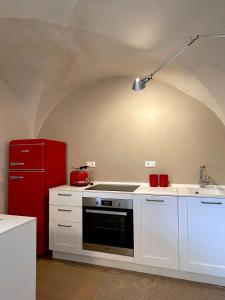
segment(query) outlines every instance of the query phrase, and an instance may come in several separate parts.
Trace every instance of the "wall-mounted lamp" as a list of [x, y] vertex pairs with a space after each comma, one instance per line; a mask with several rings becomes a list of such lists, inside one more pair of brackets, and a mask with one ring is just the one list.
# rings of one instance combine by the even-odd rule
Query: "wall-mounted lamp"
[[191, 39], [183, 48], [178, 51], [172, 56], [170, 57], [161, 64], [149, 75], [148, 75], [141, 79], [140, 78], [136, 78], [133, 83], [132, 89], [135, 91], [137, 91], [141, 90], [145, 88], [148, 81], [153, 80], [153, 76], [166, 65], [173, 61], [173, 60], [181, 54], [188, 48], [197, 40], [200, 38], [212, 39], [213, 38], [225, 38], [225, 34], [209, 35], [201, 35], [197, 34], [194, 38], [191, 38]]

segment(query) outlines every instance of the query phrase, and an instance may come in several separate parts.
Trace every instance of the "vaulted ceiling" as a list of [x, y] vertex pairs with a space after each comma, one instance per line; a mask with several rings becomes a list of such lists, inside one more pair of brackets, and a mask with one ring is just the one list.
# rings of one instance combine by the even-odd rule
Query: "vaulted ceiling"
[[[78, 88], [106, 78], [124, 76], [142, 76], [154, 70], [162, 61], [182, 47], [187, 42], [189, 37], [198, 34], [225, 33], [225, 0], [219, 0], [122, 0], [65, 0], [0, 0], [0, 76], [14, 94], [20, 108], [30, 127], [30, 131], [33, 136], [38, 132], [51, 110], [68, 95]], [[162, 70], [155, 78], [176, 88], [204, 103], [214, 111], [225, 125], [225, 38], [215, 40], [200, 40], [174, 62]]]

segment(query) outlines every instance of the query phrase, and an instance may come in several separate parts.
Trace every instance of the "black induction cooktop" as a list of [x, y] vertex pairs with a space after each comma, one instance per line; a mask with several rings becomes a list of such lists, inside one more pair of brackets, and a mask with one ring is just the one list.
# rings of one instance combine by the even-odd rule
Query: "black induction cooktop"
[[128, 192], [132, 192], [136, 190], [140, 185], [126, 185], [118, 184], [120, 185], [114, 184], [98, 184], [91, 187], [86, 188], [85, 190], [91, 190], [108, 191], [115, 191]]

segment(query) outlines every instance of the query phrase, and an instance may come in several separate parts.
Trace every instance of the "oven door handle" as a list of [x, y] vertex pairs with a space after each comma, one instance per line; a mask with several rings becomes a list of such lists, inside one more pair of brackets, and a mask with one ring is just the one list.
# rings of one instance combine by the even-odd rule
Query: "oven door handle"
[[127, 216], [127, 212], [122, 212], [112, 211], [102, 210], [98, 210], [86, 209], [85, 211], [86, 213], [101, 214], [115, 215], [122, 216]]

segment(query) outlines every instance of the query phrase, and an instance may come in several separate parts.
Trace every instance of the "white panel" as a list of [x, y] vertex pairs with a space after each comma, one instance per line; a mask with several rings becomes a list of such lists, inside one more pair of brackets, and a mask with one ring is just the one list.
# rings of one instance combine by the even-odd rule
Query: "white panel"
[[139, 229], [135, 228], [135, 262], [143, 264], [153, 266], [177, 269], [179, 268], [178, 255], [178, 225], [177, 202], [177, 197], [149, 196], [140, 196], [135, 199], [134, 211], [135, 221], [135, 227], [139, 227]]
[[34, 220], [2, 234], [0, 236], [0, 299], [5, 300], [36, 300], [36, 224], [35, 220]]
[[75, 222], [82, 222], [82, 208], [80, 207], [76, 207], [70, 206], [72, 207], [66, 206], [58, 206], [50, 205], [49, 208], [49, 219], [52, 220], [60, 221]]
[[204, 274], [219, 276], [225, 276], [225, 199], [207, 198], [179, 198], [180, 212], [180, 249], [181, 269], [187, 271], [196, 272]]
[[68, 253], [78, 254], [82, 254], [82, 224], [80, 223], [65, 222], [64, 220], [63, 222], [57, 221], [50, 221], [49, 226], [49, 247], [51, 250], [60, 251]]
[[82, 192], [78, 192], [65, 190], [58, 190], [56, 191], [50, 190], [49, 204], [51, 205], [55, 205], [74, 206], [82, 206]]
[[109, 192], [93, 191], [84, 191], [83, 193], [83, 197], [96, 197], [96, 196], [101, 198], [122, 199], [133, 199], [133, 193], [127, 193], [113, 192]]
[[91, 257], [107, 259], [111, 261], [114, 260], [121, 261], [132, 262], [133, 264], [134, 260], [134, 257], [126, 256], [122, 255], [118, 255], [109, 253], [100, 252], [87, 250], [83, 250], [83, 255]]

